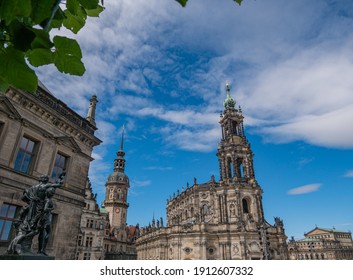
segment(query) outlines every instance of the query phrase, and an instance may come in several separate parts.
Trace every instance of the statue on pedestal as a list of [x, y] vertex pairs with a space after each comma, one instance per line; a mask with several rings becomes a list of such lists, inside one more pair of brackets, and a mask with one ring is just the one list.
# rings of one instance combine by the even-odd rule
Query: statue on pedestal
[[14, 223], [16, 231], [16, 235], [9, 245], [7, 252], [9, 254], [16, 254], [20, 255], [29, 254], [33, 254], [31, 250], [33, 238], [39, 234], [38, 239], [38, 254], [47, 255], [45, 250], [50, 235], [51, 229], [52, 214], [51, 213], [54, 208], [52, 197], [54, 196], [56, 188], [63, 186], [65, 175], [63, 172], [56, 183], [49, 183], [49, 177], [44, 175], [40, 177], [39, 184], [33, 186], [24, 191], [22, 198], [23, 201], [27, 203], [21, 210], [17, 219]]

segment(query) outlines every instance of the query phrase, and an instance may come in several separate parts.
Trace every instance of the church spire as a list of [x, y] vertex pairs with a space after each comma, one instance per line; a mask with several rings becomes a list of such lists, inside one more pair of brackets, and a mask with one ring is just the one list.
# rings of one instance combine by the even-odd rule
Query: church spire
[[125, 126], [126, 125], [123, 125], [122, 130], [122, 134], [121, 141], [120, 150], [123, 151], [124, 136]]
[[126, 162], [124, 158], [125, 154], [124, 149], [123, 151], [124, 135], [125, 128], [123, 125], [122, 130], [122, 134], [120, 148], [118, 152], [115, 154], [117, 154], [117, 158], [114, 161], [114, 171], [119, 171], [124, 173], [125, 167], [125, 162]]

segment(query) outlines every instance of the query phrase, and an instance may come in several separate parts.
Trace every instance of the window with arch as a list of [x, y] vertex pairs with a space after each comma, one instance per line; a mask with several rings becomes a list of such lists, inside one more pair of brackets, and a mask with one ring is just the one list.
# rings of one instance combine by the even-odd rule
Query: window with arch
[[234, 135], [238, 135], [237, 122], [233, 120], [232, 123], [232, 127], [231, 125], [232, 129], [232, 134]]
[[228, 170], [229, 178], [233, 178], [234, 177], [233, 166], [232, 161], [230, 157], [228, 157], [227, 160], [227, 166]]
[[244, 198], [243, 197], [242, 202], [243, 213], [250, 213], [250, 210], [249, 203], [248, 199]]
[[237, 166], [238, 174], [240, 178], [244, 178], [244, 170], [243, 163], [243, 159], [238, 159], [237, 162]]

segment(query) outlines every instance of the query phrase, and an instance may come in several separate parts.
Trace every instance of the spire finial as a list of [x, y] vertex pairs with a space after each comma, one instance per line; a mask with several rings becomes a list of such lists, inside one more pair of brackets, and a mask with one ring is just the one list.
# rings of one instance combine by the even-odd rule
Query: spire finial
[[229, 96], [230, 98], [230, 89], [229, 84], [227, 79], [226, 83], [226, 87], [227, 97]]
[[123, 150], [123, 146], [124, 138], [125, 125], [123, 123], [122, 130], [122, 134], [121, 141], [120, 150]]
[[228, 81], [226, 81], [226, 90], [227, 96], [224, 102], [224, 106], [226, 109], [233, 108], [234, 108], [236, 102], [235, 101], [231, 96], [230, 93], [230, 89]]

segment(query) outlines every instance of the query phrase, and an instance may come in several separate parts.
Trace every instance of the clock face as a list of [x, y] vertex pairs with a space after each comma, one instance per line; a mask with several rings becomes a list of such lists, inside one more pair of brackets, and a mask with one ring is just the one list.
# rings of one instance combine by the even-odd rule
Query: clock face
[[119, 213], [120, 211], [120, 209], [118, 208], [114, 210], [116, 211], [114, 212]]

